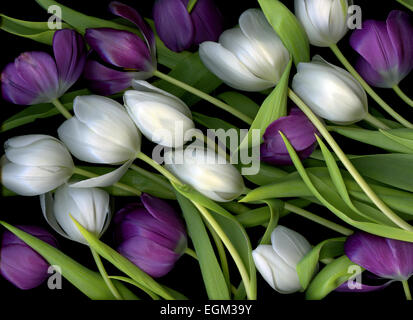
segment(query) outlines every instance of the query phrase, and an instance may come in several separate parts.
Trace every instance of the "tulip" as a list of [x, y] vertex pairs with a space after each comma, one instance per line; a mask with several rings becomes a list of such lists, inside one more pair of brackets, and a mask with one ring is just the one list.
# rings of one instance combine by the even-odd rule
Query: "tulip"
[[53, 42], [54, 60], [48, 53], [42, 52], [26, 52], [17, 57], [14, 62], [7, 65], [1, 75], [2, 89], [3, 98], [11, 103], [23, 105], [30, 105], [48, 102], [51, 102], [64, 94], [78, 79], [82, 73], [85, 64], [86, 56], [86, 49], [81, 35], [70, 29], [66, 29], [56, 31], [53, 38]]
[[385, 238], [363, 232], [357, 232], [348, 237], [344, 247], [345, 253], [351, 261], [361, 266], [372, 273], [382, 278], [400, 281], [407, 281], [413, 274], [413, 243], [397, 240]]
[[297, 152], [301, 160], [303, 160], [309, 157], [315, 149], [317, 140], [314, 135], [318, 132], [311, 122], [300, 109], [294, 107], [288, 116], [279, 118], [268, 126], [263, 137], [264, 141], [261, 145], [260, 152], [261, 160], [265, 162], [277, 165], [292, 165], [293, 163], [283, 140], [279, 132], [281, 131], [287, 138]]
[[117, 213], [114, 218], [115, 226], [115, 237], [118, 244], [118, 252], [127, 258], [144, 271], [153, 277], [161, 277], [168, 273], [187, 248], [187, 236], [183, 225], [176, 212], [168, 203], [164, 201], [146, 194], [142, 194], [141, 198], [142, 204], [136, 203], [128, 205]]
[[70, 119], [65, 121], [58, 129], [59, 138], [64, 142], [72, 154], [80, 160], [92, 163], [105, 164], [123, 164], [122, 166], [108, 174], [95, 178], [74, 184], [75, 187], [99, 187], [108, 186], [118, 181], [127, 170], [140, 150], [141, 138], [140, 134], [133, 122], [122, 105], [111, 99], [101, 96], [91, 95], [89, 96], [80, 96], [76, 97], [73, 104], [75, 116]]
[[191, 112], [185, 103], [178, 98], [170, 94], [151, 85], [145, 81], [138, 81], [134, 80], [133, 85], [136, 90], [130, 90], [125, 92], [124, 97], [125, 106], [130, 116], [144, 136], [150, 140], [164, 146], [171, 147], [179, 147], [183, 146], [185, 133], [195, 127], [192, 118]]
[[[37, 253], [15, 235], [9, 231], [3, 233], [0, 250], [0, 274], [6, 279], [20, 289], [25, 290], [32, 289], [39, 286], [47, 279], [48, 275], [49, 264]], [[42, 228], [33, 226], [18, 226], [18, 228], [24, 231], [52, 246], [57, 247], [57, 241], [51, 234]]]
[[70, 187], [66, 184], [57, 189], [53, 196], [50, 192], [40, 196], [41, 205], [44, 217], [52, 228], [61, 235], [67, 238], [80, 243], [88, 244], [76, 226], [72, 217], [87, 230], [98, 237], [101, 237], [109, 225], [112, 216], [109, 203], [109, 194], [105, 191], [95, 188], [80, 188]]
[[356, 66], [357, 70], [368, 83], [374, 86], [384, 88], [391, 88], [395, 86], [408, 75], [413, 68], [413, 40], [411, 36], [413, 33], [413, 26], [407, 13], [395, 10], [390, 12], [386, 22], [382, 21], [368, 20], [364, 21], [362, 29], [355, 30], [351, 36], [350, 41], [350, 45], [360, 54]]
[[227, 30], [219, 37], [219, 43], [207, 41], [201, 44], [199, 50], [200, 58], [208, 69], [231, 87], [246, 91], [260, 91], [275, 86], [281, 78], [283, 72], [289, 61], [289, 54], [287, 50], [280, 39], [266, 19], [261, 10], [257, 9], [249, 9], [242, 14], [239, 19], [239, 27]]
[[121, 71], [107, 67], [100, 63], [94, 60], [88, 60], [86, 64], [84, 75], [89, 82], [89, 86], [95, 91], [100, 94], [109, 95], [129, 88], [133, 79], [146, 79], [151, 77], [156, 68], [156, 53], [155, 38], [153, 32], [136, 10], [124, 4], [115, 1], [110, 3], [109, 8], [112, 13], [118, 16], [126, 19], [136, 25], [142, 34], [142, 38], [132, 32], [107, 28], [96, 28], [86, 29], [85, 38], [87, 42], [90, 46], [104, 62], [118, 69], [124, 69]]
[[319, 56], [315, 56], [312, 62], [308, 63], [300, 63], [298, 66], [298, 73], [294, 76], [292, 84], [293, 89], [300, 97], [312, 110], [316, 114], [320, 117], [339, 124], [351, 124], [367, 118], [368, 114], [368, 105], [367, 96], [364, 90], [358, 82], [345, 70], [328, 63], [323, 60]]
[[183, 182], [188, 184], [205, 196], [215, 201], [222, 202], [228, 202], [233, 200], [241, 195], [245, 191], [245, 187], [242, 176], [234, 166], [226, 161], [226, 159], [217, 154], [212, 150], [206, 149], [202, 147], [194, 147], [190, 146], [184, 150], [180, 149], [173, 151], [169, 151], [165, 153], [165, 167], [179, 178]]
[[1, 173], [2, 184], [7, 188], [18, 194], [26, 196], [32, 196], [39, 195], [52, 190], [58, 187], [67, 181], [72, 175], [74, 171], [74, 164], [71, 156], [69, 152], [62, 142], [50, 136], [44, 135], [27, 135], [12, 138], [6, 141], [4, 148], [6, 155], [2, 158]]
[[222, 17], [220, 12], [212, 0], [198, 0], [191, 12], [187, 10], [188, 0], [157, 0], [154, 5], [153, 13], [156, 30], [160, 38], [168, 48], [176, 52], [186, 50], [205, 41], [217, 41], [219, 36], [222, 32]]
[[328, 47], [338, 43], [348, 31], [347, 21], [349, 4], [350, 6], [353, 2], [349, 0], [295, 0], [294, 4], [296, 16], [303, 26], [308, 36], [310, 43], [315, 46], [322, 47]]
[[296, 292], [302, 289], [296, 269], [298, 263], [312, 248], [309, 242], [303, 236], [292, 230], [283, 226], [277, 226], [271, 234], [271, 239], [272, 245], [259, 245], [252, 253], [253, 258], [258, 271], [270, 286], [275, 290], [284, 294], [288, 294]]

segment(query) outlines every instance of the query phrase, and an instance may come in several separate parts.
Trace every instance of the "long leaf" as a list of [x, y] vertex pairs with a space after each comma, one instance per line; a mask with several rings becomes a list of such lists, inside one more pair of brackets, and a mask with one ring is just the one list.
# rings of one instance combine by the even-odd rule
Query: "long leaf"
[[[62, 276], [66, 278], [71, 283], [87, 296], [94, 300], [110, 300], [115, 299], [107, 287], [103, 279], [99, 274], [88, 269], [78, 263], [54, 247], [31, 235], [5, 222], [0, 221], [0, 224], [18, 237], [38, 253], [51, 265], [55, 265], [60, 267], [62, 271]], [[114, 284], [120, 292], [121, 295], [126, 299], [137, 300], [136, 296], [119, 282], [114, 281]]]
[[309, 62], [310, 58], [310, 50], [309, 41], [306, 33], [302, 26], [293, 13], [283, 4], [277, 0], [258, 0], [259, 3], [267, 19], [274, 29], [292, 56], [296, 66], [301, 62]]
[[224, 276], [216, 257], [207, 232], [201, 217], [198, 211], [192, 203], [184, 197], [178, 193], [176, 195], [185, 219], [189, 235], [194, 245], [198, 258], [205, 286], [209, 299], [216, 300], [225, 300], [230, 299], [230, 293]]
[[225, 92], [218, 95], [218, 98], [222, 100], [228, 104], [234, 107], [243, 113], [251, 118], [255, 118], [255, 117], [259, 110], [260, 106], [251, 99], [248, 97], [238, 92], [234, 91], [227, 91], [229, 92]]

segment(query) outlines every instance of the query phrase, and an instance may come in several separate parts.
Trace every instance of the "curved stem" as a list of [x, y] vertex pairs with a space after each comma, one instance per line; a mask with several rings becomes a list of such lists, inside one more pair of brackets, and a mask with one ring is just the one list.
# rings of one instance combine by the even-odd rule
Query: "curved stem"
[[186, 254], [190, 256], [196, 260], [198, 260], [198, 259], [197, 255], [195, 251], [189, 248], [186, 248], [185, 253]]
[[409, 285], [407, 280], [403, 280], [405, 281], [402, 281], [403, 288], [405, 293], [406, 299], [407, 300], [411, 301], [412, 300], [412, 296], [410, 290]]
[[160, 300], [160, 297], [148, 289], [138, 283], [132, 279], [126, 277], [118, 276], [109, 276], [109, 279], [112, 279], [128, 283], [135, 286], [143, 291], [147, 294], [154, 300]]
[[353, 231], [340, 225], [330, 221], [326, 219], [316, 215], [306, 210], [301, 208], [285, 202], [284, 207], [287, 210], [307, 219], [317, 223], [328, 228], [346, 236], [353, 234]]
[[393, 88], [393, 89], [400, 98], [406, 103], [410, 106], [413, 107], [413, 100], [406, 95], [397, 84]]
[[[141, 191], [128, 185], [121, 183], [118, 182], [113, 185], [114, 186], [125, 191], [130, 192], [139, 196], [141, 195]], [[80, 168], [76, 167], [74, 171], [74, 173], [88, 178], [94, 178], [100, 176], [96, 174]]]
[[247, 116], [238, 110], [231, 106], [214, 97], [199, 90], [191, 86], [157, 70], [154, 72], [154, 76], [155, 76], [187, 91], [213, 104], [219, 108], [224, 110], [230, 113], [241, 120], [250, 125], [253, 123], [253, 119]]
[[162, 166], [146, 155], [144, 153], [140, 152], [137, 156], [137, 159], [139, 159], [143, 161], [155, 169], [159, 172], [169, 180], [176, 184], [181, 185], [183, 184], [172, 174]]
[[116, 299], [117, 300], [124, 300], [108, 276], [108, 275], [105, 269], [98, 253], [92, 248], [90, 248], [93, 257], [95, 261], [99, 271], [107, 286], [113, 295]]
[[364, 120], [371, 124], [373, 126], [379, 129], [386, 130], [391, 129], [387, 125], [377, 118], [373, 116], [369, 113], [368, 112]]
[[402, 219], [387, 206], [376, 194], [367, 183], [347, 157], [346, 155], [339, 146], [321, 121], [303, 101], [289, 88], [289, 96], [306, 115], [312, 123], [313, 123], [320, 133], [331, 147], [345, 167], [364, 192], [377, 207], [392, 221], [401, 228], [409, 231], [413, 231], [413, 227]]
[[55, 99], [51, 101], [51, 102], [62, 115], [67, 119], [68, 119], [72, 118], [72, 115], [70, 113], [63, 105], [58, 99]]
[[222, 241], [231, 255], [240, 273], [242, 279], [245, 285], [246, 290], [248, 299], [252, 300], [256, 300], [256, 295], [255, 291], [252, 286], [249, 278], [248, 273], [242, 260], [239, 254], [233, 245], [228, 237], [206, 208], [205, 208], [194, 201], [191, 201], [194, 205], [199, 211], [207, 222], [211, 225]]
[[331, 45], [330, 48], [336, 56], [345, 67], [352, 75], [355, 79], [356, 78], [365, 90], [384, 110], [396, 120], [401, 124], [407, 128], [413, 128], [413, 124], [411, 123], [400, 115], [387, 104], [371, 87], [359, 74], [355, 69], [345, 57], [340, 50], [337, 45]]

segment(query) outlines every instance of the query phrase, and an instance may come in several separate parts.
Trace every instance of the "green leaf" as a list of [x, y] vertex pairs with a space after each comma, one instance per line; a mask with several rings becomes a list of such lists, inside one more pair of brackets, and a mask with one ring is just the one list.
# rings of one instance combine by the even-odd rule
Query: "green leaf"
[[249, 148], [253, 146], [251, 139], [253, 130], [260, 129], [260, 140], [265, 132], [268, 126], [274, 121], [281, 117], [285, 116], [287, 113], [287, 98], [289, 77], [292, 63], [291, 59], [283, 74], [279, 82], [275, 88], [271, 93], [265, 100], [259, 110], [247, 134], [241, 143], [239, 149]]
[[[341, 135], [354, 140], [374, 146], [393, 152], [402, 153], [413, 153], [412, 150], [400, 144], [389, 138], [384, 135], [380, 131], [374, 130], [370, 130], [359, 128], [344, 126], [329, 126], [328, 129]], [[386, 131], [395, 133], [398, 132], [402, 132], [406, 129], [394, 129]]]
[[257, 185], [263, 186], [264, 185], [273, 184], [273, 183], [282, 179], [288, 175], [288, 173], [277, 167], [261, 162], [259, 172], [255, 175], [245, 175], [244, 178]]
[[260, 106], [248, 97], [238, 92], [234, 91], [227, 91], [229, 92], [225, 92], [218, 95], [218, 98], [222, 100], [226, 103], [234, 107], [240, 111], [244, 114], [253, 119], [257, 114], [259, 110]]
[[[137, 171], [129, 169], [121, 179], [119, 182], [135, 188], [141, 191], [163, 199], [176, 199], [174, 191], [172, 187], [166, 179], [162, 176], [137, 167], [136, 168]], [[115, 186], [104, 188], [109, 194], [116, 196], [137, 196], [130, 192], [120, 189]], [[113, 171], [113, 168], [103, 167], [82, 167], [80, 168], [99, 175], [102, 175], [107, 173]]]
[[169, 293], [163, 286], [158, 283], [152, 278], [147, 274], [136, 266], [132, 262], [121, 255], [119, 253], [102, 242], [93, 234], [87, 230], [74, 219], [72, 218], [74, 222], [78, 229], [90, 246], [91, 248], [95, 249], [97, 253], [115, 266], [139, 284], [150, 290], [156, 294], [168, 300], [175, 300], [174, 296]]
[[[62, 276], [65, 278], [83, 293], [90, 298], [94, 300], [113, 300], [114, 298], [112, 294], [106, 285], [103, 279], [99, 274], [88, 269], [78, 263], [54, 247], [31, 235], [5, 222], [0, 221], [0, 224], [18, 237], [39, 254], [51, 265], [59, 266], [62, 272]], [[113, 282], [124, 299], [136, 300], [138, 299], [132, 292], [120, 283], [116, 281]]]
[[380, 129], [379, 131], [388, 138], [397, 143], [405, 147], [411, 151], [407, 153], [413, 153], [413, 130], [409, 129], [403, 130], [404, 129], [394, 130], [384, 130]]
[[272, 26], [292, 56], [296, 66], [301, 62], [310, 62], [310, 47], [308, 38], [306, 33], [302, 26], [293, 13], [283, 4], [277, 0], [258, 0], [259, 3], [268, 21]]
[[412, 11], [413, 11], [413, 0], [396, 0], [400, 3]]
[[361, 174], [370, 178], [394, 187], [413, 192], [413, 154], [380, 154], [376, 155], [369, 155], [351, 159], [351, 161], [356, 168]]
[[[329, 293], [337, 288], [342, 284], [347, 281], [356, 275], [350, 272], [350, 267], [356, 265], [351, 261], [344, 255], [343, 255], [327, 265], [317, 274], [309, 286], [306, 292], [306, 299], [311, 300], [320, 300], [327, 296]], [[360, 267], [360, 270], [363, 271], [363, 268]]]
[[230, 293], [226, 283], [226, 281], [215, 254], [208, 235], [201, 217], [197, 209], [191, 202], [178, 193], [176, 195], [185, 219], [189, 235], [194, 245], [197, 254], [200, 267], [205, 286], [209, 299], [216, 300], [226, 300], [230, 299]]
[[[22, 37], [31, 39], [41, 43], [52, 45], [53, 36], [56, 30], [51, 30], [48, 26], [48, 22], [35, 22], [20, 20], [13, 18], [7, 16], [3, 14], [0, 14], [0, 29], [12, 34]], [[62, 24], [62, 28], [69, 28], [68, 24]]]
[[260, 244], [271, 244], [271, 234], [278, 224], [278, 221], [282, 211], [284, 207], [284, 203], [282, 201], [278, 200], [265, 200], [262, 202], [266, 203], [270, 211], [270, 216], [267, 228], [266, 229], [265, 233], [260, 242]]
[[320, 243], [311, 250], [304, 258], [300, 260], [296, 267], [300, 282], [304, 290], [306, 290], [312, 279], [318, 267], [318, 262], [326, 258], [332, 258], [344, 254], [344, 243], [347, 239], [342, 237], [340, 238], [328, 239]]
[[1, 195], [4, 197], [17, 196], [17, 194], [3, 186], [2, 185], [2, 190]]
[[[19, 112], [2, 123], [1, 132], [4, 132], [15, 128], [24, 125], [31, 123], [38, 119], [48, 118], [49, 117], [60, 114], [53, 104], [49, 103], [39, 104], [30, 106]], [[88, 89], [79, 90], [67, 93], [59, 99], [67, 110], [73, 110], [73, 99], [77, 96], [92, 94]]]

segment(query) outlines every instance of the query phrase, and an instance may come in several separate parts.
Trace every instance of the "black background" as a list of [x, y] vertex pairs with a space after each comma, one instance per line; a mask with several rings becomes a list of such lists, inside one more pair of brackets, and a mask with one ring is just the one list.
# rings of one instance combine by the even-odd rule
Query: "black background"
[[[20, 301], [63, 301], [72, 300], [85, 302], [89, 300], [67, 281], [63, 281], [63, 290], [50, 291], [45, 284], [31, 291], [21, 291], [0, 277], [0, 299]], [[183, 256], [172, 271], [159, 281], [182, 292], [191, 299], [202, 300], [207, 299], [197, 263], [188, 256]], [[50, 229], [43, 219], [37, 197], [1, 198], [0, 219], [13, 224], [35, 224]], [[344, 307], [350, 303], [382, 300], [393, 303], [405, 299], [401, 284], [395, 283], [384, 291], [364, 294], [332, 292], [325, 301], [338, 303]], [[24, 51], [40, 50], [51, 52], [51, 48], [28, 39], [20, 38], [0, 30], [0, 69]], [[24, 0], [6, 1], [2, 0], [0, 4], [0, 12], [19, 19], [46, 21], [48, 17], [47, 13], [32, 0]], [[314, 245], [325, 239], [338, 236], [336, 233], [294, 215], [282, 218], [281, 223], [303, 234]], [[282, 295], [272, 290], [258, 274], [258, 299], [265, 302], [265, 308], [293, 305], [304, 300], [304, 294]], [[15, 130], [11, 130], [1, 135], [1, 142], [15, 135], [38, 133], [56, 135], [56, 130], [63, 120], [59, 115], [50, 119], [42, 120]], [[259, 6], [256, 1], [222, 0], [217, 2], [225, 18], [225, 28], [229, 28], [237, 24], [238, 17], [246, 9]], [[366, 1], [354, 1], [363, 8], [363, 19], [371, 18], [385, 20], [390, 10], [395, 9], [407, 10], [395, 1]], [[107, 10], [108, 1], [62, 0], [61, 3], [87, 14], [109, 19], [113, 17]], [[96, 269], [88, 248], [57, 236], [61, 250], [86, 266]], [[380, 94], [407, 118], [411, 120], [412, 112], [405, 107], [391, 90], [378, 90]], [[125, 1], [124, 2], [133, 6], [144, 16], [151, 16], [152, 0]], [[1, 119], [3, 120], [22, 110], [22, 106], [8, 104], [4, 100], [0, 100]], [[345, 140], [339, 142], [351, 153], [366, 153], [371, 149]], [[340, 65], [328, 48], [312, 48], [312, 55], [318, 53], [334, 64]], [[349, 34], [338, 44], [352, 62], [356, 56], [348, 44]], [[116, 211], [126, 203], [139, 200], [131, 198], [116, 199]], [[251, 230], [253, 246], [262, 234], [263, 228]], [[315, 213], [327, 216], [333, 220], [332, 214], [319, 207], [310, 207]], [[111, 228], [102, 239], [108, 244], [112, 243]], [[194, 107], [195, 110], [205, 112], [206, 106], [202, 101]], [[409, 87], [411, 76], [400, 85], [406, 92]], [[262, 101], [262, 96], [251, 95], [258, 102]], [[283, 2], [292, 9], [293, 0]], [[227, 90], [226, 86], [221, 86], [217, 92]], [[232, 271], [234, 283], [238, 272]], [[223, 113], [215, 113], [221, 117], [228, 117]], [[371, 107], [377, 106], [370, 100]], [[215, 110], [206, 112], [214, 115]], [[76, 87], [82, 88], [81, 81]], [[107, 265], [110, 274], [112, 268]]]

